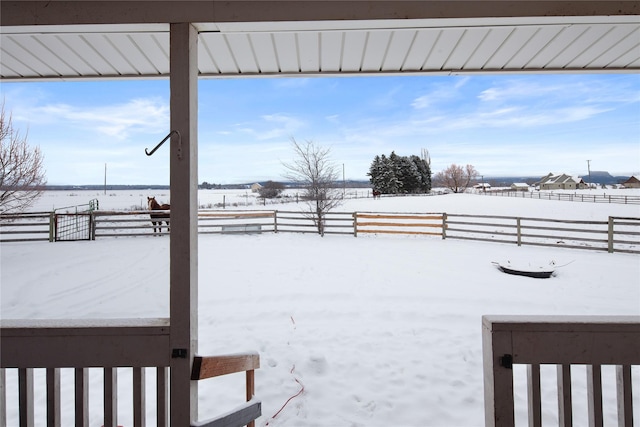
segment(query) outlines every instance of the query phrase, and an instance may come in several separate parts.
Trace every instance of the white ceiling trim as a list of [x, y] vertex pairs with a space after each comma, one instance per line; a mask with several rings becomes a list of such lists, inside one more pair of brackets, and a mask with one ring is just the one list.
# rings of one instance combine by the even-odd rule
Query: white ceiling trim
[[[269, 76], [435, 73], [440, 74], [547, 72], [640, 72], [640, 19], [636, 16], [611, 17], [483, 18], [475, 19], [423, 19], [413, 20], [220, 23], [194, 23], [199, 33], [199, 72], [201, 77], [216, 78]], [[0, 78], [5, 80], [113, 78], [161, 78], [169, 75], [169, 24], [108, 24], [102, 25], [29, 26], [4, 27], [0, 28]]]

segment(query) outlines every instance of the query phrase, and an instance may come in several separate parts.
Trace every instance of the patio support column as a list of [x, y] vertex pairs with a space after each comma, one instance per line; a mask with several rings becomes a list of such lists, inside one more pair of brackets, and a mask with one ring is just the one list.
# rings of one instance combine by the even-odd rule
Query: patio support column
[[197, 82], [198, 78], [197, 59], [197, 30], [189, 23], [170, 24], [170, 119], [171, 131], [176, 131], [171, 138], [170, 163], [171, 215], [170, 252], [170, 340], [172, 354], [170, 380], [170, 418], [172, 426], [188, 426], [192, 420], [197, 420], [197, 382], [190, 380], [193, 357], [197, 351], [197, 291], [198, 287], [197, 240]]

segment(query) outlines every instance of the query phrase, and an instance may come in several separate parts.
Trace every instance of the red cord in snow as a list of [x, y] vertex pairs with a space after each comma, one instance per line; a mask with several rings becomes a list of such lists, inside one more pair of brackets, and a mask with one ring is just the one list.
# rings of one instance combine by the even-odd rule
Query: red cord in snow
[[[294, 395], [289, 398], [283, 405], [270, 419], [271, 420], [275, 419], [277, 417], [290, 401], [302, 394], [304, 390], [304, 386], [298, 379], [294, 377], [294, 379], [301, 387], [301, 389]], [[295, 369], [295, 364], [291, 369], [290, 373], [292, 374]], [[266, 422], [265, 426], [269, 426], [269, 422]]]

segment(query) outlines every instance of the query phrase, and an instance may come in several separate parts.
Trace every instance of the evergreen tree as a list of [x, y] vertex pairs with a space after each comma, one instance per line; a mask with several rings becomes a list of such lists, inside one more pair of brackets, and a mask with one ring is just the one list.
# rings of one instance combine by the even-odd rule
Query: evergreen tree
[[368, 174], [373, 188], [384, 194], [417, 193], [428, 193], [431, 189], [431, 172], [428, 157], [421, 158], [415, 155], [409, 156], [399, 156], [394, 151], [387, 157], [384, 155], [376, 155], [372, 163]]

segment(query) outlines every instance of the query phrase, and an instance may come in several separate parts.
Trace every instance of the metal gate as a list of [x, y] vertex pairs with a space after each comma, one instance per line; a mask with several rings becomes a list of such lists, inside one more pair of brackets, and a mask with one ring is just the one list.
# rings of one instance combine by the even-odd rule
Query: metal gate
[[55, 214], [55, 241], [68, 241], [89, 240], [93, 240], [93, 216], [89, 213], [77, 213], [73, 214]]

